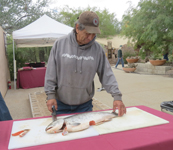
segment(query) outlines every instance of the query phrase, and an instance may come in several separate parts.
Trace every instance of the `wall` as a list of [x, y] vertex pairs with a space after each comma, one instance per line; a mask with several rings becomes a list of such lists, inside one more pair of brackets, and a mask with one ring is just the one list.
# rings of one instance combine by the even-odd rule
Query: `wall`
[[136, 72], [138, 72], [142, 74], [146, 74], [161, 75], [166, 75], [168, 70], [169, 71], [170, 71], [172, 67], [170, 66], [154, 66], [149, 62], [145, 63], [135, 63], [138, 64], [137, 69], [136, 67]]
[[3, 33], [4, 35], [4, 32], [1, 26], [0, 27], [0, 91], [4, 99], [6, 93], [8, 89], [7, 83], [8, 81], [9, 78], [10, 80], [10, 75], [9, 71], [8, 62], [7, 56], [5, 50], [4, 37]]
[[96, 38], [96, 40], [99, 44], [100, 43], [104, 45], [107, 45], [107, 42], [110, 41], [112, 42], [112, 47], [115, 48], [119, 48], [120, 45], [123, 45], [128, 43], [128, 39], [121, 37], [117, 35], [117, 36], [112, 37], [111, 39], [101, 38]]

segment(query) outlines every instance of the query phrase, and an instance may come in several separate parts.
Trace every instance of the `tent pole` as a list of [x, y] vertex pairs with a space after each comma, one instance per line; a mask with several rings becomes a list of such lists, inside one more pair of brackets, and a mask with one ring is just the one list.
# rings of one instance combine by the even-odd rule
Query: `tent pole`
[[15, 54], [14, 43], [14, 39], [13, 42], [13, 62], [14, 76], [14, 88], [16, 91], [16, 67]]

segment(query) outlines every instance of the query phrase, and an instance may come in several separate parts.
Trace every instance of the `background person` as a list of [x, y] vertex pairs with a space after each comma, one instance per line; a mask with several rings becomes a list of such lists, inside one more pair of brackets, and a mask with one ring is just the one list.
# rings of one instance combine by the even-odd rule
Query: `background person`
[[121, 48], [122, 50], [122, 45], [120, 45], [120, 47], [118, 51], [118, 60], [115, 66], [116, 69], [118, 65], [121, 60], [122, 66], [123, 67], [124, 67], [124, 63], [122, 55], [122, 51]]
[[163, 59], [166, 59], [168, 61], [169, 60], [168, 57], [168, 52], [167, 52], [162, 56], [164, 56]]
[[58, 39], [54, 44], [51, 51], [48, 62], [45, 78], [45, 91], [47, 95], [47, 104], [48, 110], [52, 112], [52, 106], [54, 105], [57, 111], [57, 114], [61, 114], [81, 112], [92, 111], [92, 98], [94, 95], [94, 77], [97, 72], [100, 81], [107, 92], [111, 94], [114, 99], [113, 104], [113, 112], [117, 107], [119, 111], [119, 117], [126, 113], [126, 109], [121, 99], [122, 95], [119, 90], [117, 82], [113, 73], [110, 65], [106, 57], [103, 49], [95, 40], [96, 34], [100, 33], [99, 24], [99, 18], [96, 13], [90, 11], [86, 11], [80, 15], [78, 20], [75, 24], [74, 30], [68, 35]]

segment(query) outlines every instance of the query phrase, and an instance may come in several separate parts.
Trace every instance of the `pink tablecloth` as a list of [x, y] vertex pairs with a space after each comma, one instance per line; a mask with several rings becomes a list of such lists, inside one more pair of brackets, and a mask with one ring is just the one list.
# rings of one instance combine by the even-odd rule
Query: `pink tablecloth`
[[[143, 128], [120, 132], [113, 133], [109, 134], [101, 135], [93, 137], [74, 140], [69, 141], [50, 144], [48, 144], [37, 146], [18, 149], [19, 150], [49, 150], [47, 149], [56, 150], [58, 149], [63, 150], [122, 150], [126, 149], [141, 150], [172, 150], [173, 148], [173, 116], [144, 106], [135, 106], [137, 107], [152, 114], [167, 120], [171, 123], [156, 126]], [[5, 122], [0, 122], [0, 150], [7, 150], [11, 132], [12, 126], [13, 121], [3, 121]]]
[[46, 67], [39, 67], [41, 68], [36, 68], [32, 70], [20, 70], [18, 71], [17, 80], [17, 88], [21, 88], [26, 89], [31, 88], [40, 87], [44, 86], [44, 81], [46, 69]]

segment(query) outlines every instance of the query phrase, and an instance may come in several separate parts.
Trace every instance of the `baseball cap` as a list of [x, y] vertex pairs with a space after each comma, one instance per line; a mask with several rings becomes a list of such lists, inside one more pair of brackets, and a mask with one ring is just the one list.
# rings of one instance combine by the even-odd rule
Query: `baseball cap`
[[86, 11], [81, 14], [80, 15], [78, 20], [81, 24], [85, 25], [85, 28], [88, 33], [91, 33], [100, 34], [99, 23], [99, 18], [96, 13], [95, 13], [91, 11]]

